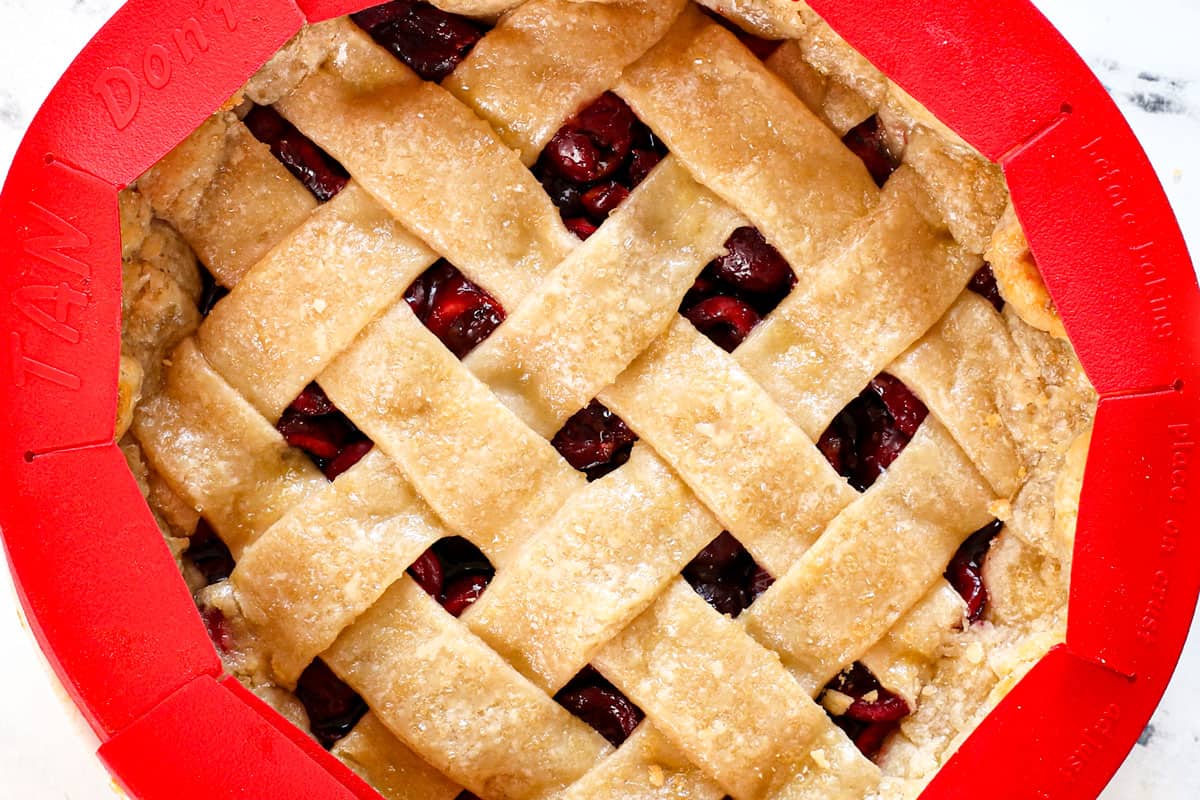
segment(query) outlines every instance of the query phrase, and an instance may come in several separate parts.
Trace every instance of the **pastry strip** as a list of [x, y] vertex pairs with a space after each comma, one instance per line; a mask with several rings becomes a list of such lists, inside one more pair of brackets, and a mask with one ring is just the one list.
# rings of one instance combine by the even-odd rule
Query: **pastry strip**
[[693, 8], [686, 11], [659, 44], [628, 69], [616, 90], [663, 140], [700, 181], [746, 215], [783, 254], [804, 283], [810, 266], [835, 243], [841, 231], [868, 211], [877, 200], [877, 188], [860, 160], [774, 75], [729, 32]]
[[233, 287], [253, 264], [312, 213], [318, 204], [310, 193], [232, 113], [211, 116], [200, 128], [138, 180], [138, 189], [150, 200], [156, 214], [180, 232], [221, 286]]
[[499, 300], [508, 309], [514, 309], [579, 242], [568, 230], [541, 185], [494, 131], [439, 85], [423, 82], [348, 21], [338, 42], [346, 55], [329, 61], [276, 107], [298, 128], [341, 161], [357, 181], [403, 224]]
[[498, 655], [460, 625], [407, 576], [395, 584], [355, 625], [345, 631], [324, 658], [336, 674], [359, 691], [382, 723], [446, 775], [480, 795], [497, 800], [529, 800], [548, 798], [585, 774], [611, 747], [593, 730], [520, 675]]
[[804, 434], [730, 356], [702, 335], [687, 320], [677, 316], [669, 330], [632, 364], [619, 381], [600, 395], [603, 402], [615, 411], [669, 463], [721, 521], [770, 573], [780, 575], [804, 553], [829, 523], [857, 495]]
[[675, 311], [704, 265], [723, 252], [725, 240], [742, 219], [709, 191], [694, 182], [677, 159], [667, 157], [589, 240], [569, 255], [499, 329], [464, 360], [467, 366], [525, 421], [549, 439], [570, 417], [620, 374], [677, 316]]
[[928, 417], [898, 459], [863, 497], [837, 517], [816, 544], [745, 613], [748, 632], [779, 655], [811, 694], [878, 641], [939, 579], [964, 538], [990, 521], [991, 490], [941, 424]]
[[584, 481], [543, 438], [522, 423], [421, 324], [406, 303], [400, 302], [369, 326], [352, 346], [320, 376], [320, 383], [334, 403], [387, 454], [397, 461], [414, 487], [451, 529], [469, 538], [499, 567], [510, 558], [511, 548], [538, 529]]
[[207, 519], [229, 548], [234, 557], [293, 506], [328, 483], [305, 454], [288, 446], [279, 432], [213, 370], [189, 338], [175, 352], [163, 392], [140, 407], [132, 429], [152, 466], [166, 479], [169, 485]]
[[814, 441], [818, 439], [837, 413], [894, 359], [937, 322], [960, 294], [982, 261], [958, 246], [934, 216], [933, 208], [915, 173], [903, 168], [886, 184], [879, 207], [849, 230], [839, 251], [803, 276], [791, 294], [754, 330], [734, 356]]
[[430, 545], [449, 534], [382, 451], [369, 453], [361, 462], [280, 520], [243, 552], [231, 577], [242, 611], [264, 643], [279, 682], [291, 688], [305, 668], [385, 592]]
[[215, 369], [268, 419], [277, 420], [282, 412], [323, 369], [378, 314], [398, 300], [415, 278], [438, 257], [405, 231], [353, 181], [248, 272], [231, 294], [219, 302], [197, 332], [198, 345]]
[[[814, 742], [835, 726], [781, 665], [777, 656], [748, 638], [740, 625], [716, 612], [681, 579], [677, 579], [657, 601], [597, 655], [596, 666], [655, 721], [655, 726], [730, 793], [739, 798], [765, 798], [772, 787], [783, 786], [799, 764], [805, 761]], [[865, 760], [839, 730], [835, 735], [859, 759]]]
[[441, 84], [491, 125], [502, 140], [519, 151], [524, 164], [531, 165], [564, 121], [618, 82], [622, 71], [660, 39], [686, 4], [681, 0], [620, 0], [602, 3], [565, 0], [535, 0], [525, 3], [503, 18]]

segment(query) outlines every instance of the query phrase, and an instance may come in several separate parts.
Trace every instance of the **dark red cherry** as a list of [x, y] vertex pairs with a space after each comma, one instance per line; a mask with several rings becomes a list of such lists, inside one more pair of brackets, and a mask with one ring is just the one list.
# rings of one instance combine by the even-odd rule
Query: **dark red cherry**
[[491, 334], [505, 318], [505, 312], [498, 302], [481, 288], [470, 281], [448, 262], [441, 260], [432, 266], [413, 283], [406, 292], [405, 298], [416, 315], [443, 344], [460, 359], [466, 355]]
[[255, 106], [246, 116], [243, 121], [256, 139], [270, 146], [271, 152], [320, 202], [326, 202], [338, 194], [348, 183], [349, 175], [342, 165], [322, 150], [271, 107]]
[[366, 712], [367, 706], [360, 696], [332, 672], [323, 660], [317, 659], [305, 669], [298, 681], [295, 694], [307, 711], [313, 736], [328, 750], [339, 740], [348, 734]]
[[473, 544], [463, 537], [453, 536], [437, 541], [409, 567], [408, 572], [423, 590], [435, 598], [448, 612], [457, 617], [481, 596], [495, 574], [495, 570], [488, 558]]
[[200, 265], [201, 293], [197, 307], [201, 317], [207, 317], [215, 307], [217, 303], [229, 294], [229, 289], [217, 283], [214, 277], [208, 269]]
[[609, 177], [623, 165], [632, 148], [636, 117], [625, 102], [611, 92], [607, 92], [565, 124], [552, 138], [542, 153], [542, 158], [548, 167], [562, 177], [579, 184], [591, 183]]
[[751, 578], [750, 585], [750, 598], [752, 602], [768, 590], [775, 581], [775, 578], [763, 568], [756, 565], [755, 571]]
[[572, 416], [556, 434], [550, 442], [571, 466], [584, 473], [590, 481], [600, 478], [627, 462], [633, 446], [638, 437], [619, 417], [594, 399], [590, 404]]
[[315, 383], [310, 383], [300, 395], [291, 403], [291, 408], [297, 413], [304, 416], [320, 416], [333, 413], [337, 409], [320, 386]]
[[714, 260], [713, 265], [716, 277], [726, 284], [738, 290], [759, 294], [786, 293], [795, 285], [795, 275], [782, 255], [770, 245], [755, 227], [741, 227], [734, 231], [725, 244], [727, 253]]
[[582, 184], [597, 180], [614, 171], [617, 163], [611, 159], [602, 161], [602, 154], [598, 145], [585, 131], [574, 129], [563, 129], [558, 132], [547, 145], [543, 153], [548, 163], [564, 178]]
[[635, 148], [632, 152], [628, 168], [629, 177], [628, 181], [630, 188], [634, 188], [646, 179], [650, 173], [665, 157], [665, 151], [646, 148]]
[[323, 472], [328, 480], [333, 481], [354, 466], [373, 449], [373, 442], [366, 439], [349, 443], [323, 468]]
[[226, 617], [220, 609], [210, 606], [203, 606], [201, 610], [201, 616], [206, 632], [216, 648], [222, 653], [228, 653], [232, 651], [234, 644], [231, 627]]
[[907, 703], [903, 698], [881, 689], [878, 698], [872, 701], [861, 698], [857, 698], [845, 712], [845, 716], [864, 722], [891, 722], [898, 721], [909, 715], [911, 711]]
[[407, 570], [421, 588], [428, 594], [434, 597], [438, 597], [442, 591], [444, 579], [441, 561], [431, 547], [423, 553]]
[[540, 177], [541, 183], [554, 204], [564, 218], [583, 215], [585, 211], [582, 201], [582, 185], [568, 180], [550, 172], [543, 172]]
[[600, 674], [589, 666], [567, 684], [554, 698], [571, 713], [589, 725], [615, 747], [619, 747], [632, 733], [644, 718], [643, 712]]
[[857, 662], [828, 683], [827, 689], [835, 690], [852, 698], [853, 702], [842, 715], [832, 717], [834, 722], [846, 732], [866, 757], [873, 758], [879, 753], [888, 736], [898, 729], [901, 721], [911, 713], [911, 709], [904, 699], [882, 687], [877, 679], [863, 664]]
[[447, 583], [443, 591], [444, 597], [442, 601], [443, 607], [453, 616], [458, 617], [471, 605], [478, 600], [490, 582], [490, 577], [485, 575], [467, 575]]
[[756, 564], [750, 553], [727, 531], [723, 531], [682, 570], [682, 576], [702, 598], [721, 613], [736, 617], [773, 583], [772, 576]]
[[899, 456], [928, 414], [927, 408], [901, 381], [886, 373], [882, 373], [839, 413], [820, 437], [818, 447], [834, 469], [860, 491], [868, 489]]
[[602, 183], [586, 191], [581, 198], [582, 205], [588, 214], [594, 219], [603, 220], [625, 200], [630, 194], [629, 190], [617, 183], [611, 182]]
[[397, 0], [351, 15], [351, 19], [370, 34], [375, 41], [405, 63], [424, 80], [440, 81], [452, 72], [478, 42], [486, 31], [485, 27], [468, 18], [443, 11], [428, 3], [409, 0]]
[[928, 414], [928, 409], [908, 388], [904, 383], [888, 373], [882, 373], [869, 384], [869, 389], [879, 396], [899, 431], [909, 438], [913, 437]]
[[974, 275], [968, 285], [969, 289], [989, 301], [998, 312], [1003, 311], [1005, 302], [1000, 292], [991, 264], [985, 263]]
[[226, 579], [231, 575], [235, 565], [231, 552], [208, 522], [201, 517], [196, 529], [189, 538], [188, 548], [185, 553], [185, 558], [194, 565], [203, 577], [208, 586]]
[[585, 241], [591, 237], [599, 228], [589, 220], [582, 217], [564, 219], [564, 225], [581, 240]]
[[723, 531], [690, 562], [684, 571], [700, 580], [718, 580], [733, 568], [746, 551], [742, 545], [727, 531]]
[[852, 740], [861, 753], [868, 759], [873, 759], [878, 755], [889, 736], [898, 729], [899, 724], [895, 722], [879, 722], [865, 725], [852, 735]]
[[721, 295], [709, 298], [684, 311], [683, 315], [702, 333], [727, 352], [731, 352], [744, 341], [751, 331], [761, 320], [758, 314], [751, 306], [733, 297]]
[[843, 139], [843, 143], [862, 160], [877, 185], [882, 187], [900, 165], [900, 161], [891, 152], [886, 141], [886, 133], [877, 116], [874, 115], [848, 132]]
[[289, 445], [303, 450], [331, 482], [358, 463], [373, 448], [373, 443], [343, 414], [335, 406], [318, 384], [314, 382], [308, 385], [284, 412], [276, 426]]
[[346, 434], [344, 428], [336, 420], [325, 417], [312, 417], [285, 414], [277, 426], [288, 444], [303, 450], [316, 458], [326, 460], [337, 458], [346, 442]]
[[963, 598], [967, 605], [967, 616], [970, 623], [981, 621], [987, 609], [988, 593], [983, 578], [983, 568], [987, 555], [993, 542], [1003, 528], [1003, 522], [995, 520], [974, 533], [964, 541], [950, 563], [945, 573], [945, 577]]

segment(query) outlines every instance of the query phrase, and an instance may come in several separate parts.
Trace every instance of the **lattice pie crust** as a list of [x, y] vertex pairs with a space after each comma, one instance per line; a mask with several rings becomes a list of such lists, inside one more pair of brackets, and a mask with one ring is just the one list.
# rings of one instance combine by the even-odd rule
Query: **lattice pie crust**
[[[231, 102], [121, 196], [125, 296], [118, 438], [233, 674], [324, 743], [389, 798], [453, 798], [466, 789], [484, 799], [914, 797], [982, 717], [1047, 649], [1063, 639], [1075, 513], [1095, 397], [1067, 340], [1008, 201], [1002, 174], [843, 42], [805, 4], [778, 0], [705, 0], [722, 20], [683, 0], [435, 0], [444, 12], [407, 1], [304, 29]], [[577, 219], [542, 170], [600, 99], [653, 134], [652, 170], [585, 202], [616, 205]], [[851, 485], [838, 437], [866, 386], [915, 400], [922, 413], [866, 492]], [[693, 303], [735, 232], [750, 228], [796, 277], [766, 311], [737, 291]], [[560, 454], [576, 413], [599, 414], [596, 399], [634, 443], [624, 464], [591, 481]], [[462, 536], [489, 562], [463, 594], [430, 592], [429, 565], [451, 569], [434, 544]], [[413, 301], [419, 281], [470, 300], [483, 332], [457, 352], [438, 326], [453, 307]], [[394, 55], [398, 29], [425, 47], [471, 40], [428, 81]], [[320, 427], [302, 406], [331, 402], [355, 433], [322, 456], [298, 438]], [[732, 589], [704, 576], [722, 530], [758, 584]], [[289, 142], [321, 151], [348, 172], [326, 193], [294, 153], [287, 168]], [[313, 694], [338, 693], [334, 735], [315, 718]], [[264, 106], [300, 132], [260, 142]], [[952, 583], [955, 565], [981, 577], [987, 604]], [[853, 143], [866, 137], [891, 162], [883, 176]], [[995, 276], [990, 304], [978, 291], [985, 259]], [[619, 736], [596, 726], [594, 712], [616, 720]], [[212, 558], [237, 565], [213, 582]], [[306, 689], [318, 663], [327, 689]], [[571, 694], [582, 670], [598, 682]], [[963, 541], [988, 529], [972, 557]]]

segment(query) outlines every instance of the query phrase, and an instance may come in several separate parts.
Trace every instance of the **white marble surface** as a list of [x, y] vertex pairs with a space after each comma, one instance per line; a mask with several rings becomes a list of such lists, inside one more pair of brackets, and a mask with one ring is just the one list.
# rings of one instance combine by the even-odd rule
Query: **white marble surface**
[[[1112, 92], [1145, 145], [1170, 196], [1194, 252], [1200, 252], [1200, 64], [1195, 37], [1200, 28], [1200, 3], [1194, 0], [1034, 0], [1076, 46]], [[3, 687], [0, 693], [0, 797], [27, 800], [111, 800], [116, 790], [92, 754], [97, 744], [48, 672], [19, 611], [6, 567], [0, 570], [0, 642], [4, 642]], [[0, 170], [5, 170], [32, 115], [71, 59], [119, 4], [121, 0], [0, 0]], [[1200, 771], [1195, 768], [1200, 750], [1200, 636], [1193, 635], [1163, 703], [1138, 745], [1102, 797], [1106, 800], [1194, 800], [1200, 796]]]

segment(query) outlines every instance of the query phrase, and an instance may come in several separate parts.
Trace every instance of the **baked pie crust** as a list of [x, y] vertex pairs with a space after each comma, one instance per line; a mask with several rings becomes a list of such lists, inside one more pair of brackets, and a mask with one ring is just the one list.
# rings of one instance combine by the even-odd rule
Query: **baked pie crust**
[[1050, 647], [1064, 640], [1075, 512], [1096, 398], [1064, 333], [1009, 201], [1002, 173], [859, 55], [803, 3], [757, 0], [696, 4], [680, 0], [399, 2], [305, 28], [235, 97], [122, 195], [124, 310], [118, 440], [191, 586], [228, 670], [391, 798], [723, 798], [915, 797], [968, 733]]

